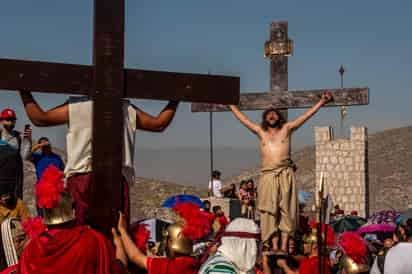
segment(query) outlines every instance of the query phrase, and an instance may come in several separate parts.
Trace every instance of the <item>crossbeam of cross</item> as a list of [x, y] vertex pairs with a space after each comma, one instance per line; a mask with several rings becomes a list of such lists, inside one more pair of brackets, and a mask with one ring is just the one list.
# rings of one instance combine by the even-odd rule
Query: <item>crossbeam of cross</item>
[[[364, 105], [369, 104], [369, 91], [368, 87], [352, 88], [307, 90], [303, 91], [288, 91], [288, 56], [293, 52], [293, 43], [288, 37], [288, 22], [273, 22], [270, 27], [270, 40], [265, 43], [265, 55], [270, 58], [270, 92], [241, 93], [240, 97], [239, 106], [239, 110], [263, 110], [272, 107], [286, 110], [296, 108], [308, 108], [312, 106], [319, 100], [322, 93], [326, 90], [330, 91], [333, 95], [333, 101], [325, 105], [330, 107], [337, 106]], [[194, 103], [192, 106], [192, 112], [218, 112], [229, 111], [228, 107], [224, 105], [201, 103]]]

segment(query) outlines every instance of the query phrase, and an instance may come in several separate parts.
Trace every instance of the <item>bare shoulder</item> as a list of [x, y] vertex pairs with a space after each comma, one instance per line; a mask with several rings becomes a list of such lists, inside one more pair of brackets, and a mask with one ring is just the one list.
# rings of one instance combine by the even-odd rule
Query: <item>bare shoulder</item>
[[283, 130], [290, 132], [293, 131], [293, 121], [288, 121], [290, 122], [286, 122], [282, 127], [282, 131]]

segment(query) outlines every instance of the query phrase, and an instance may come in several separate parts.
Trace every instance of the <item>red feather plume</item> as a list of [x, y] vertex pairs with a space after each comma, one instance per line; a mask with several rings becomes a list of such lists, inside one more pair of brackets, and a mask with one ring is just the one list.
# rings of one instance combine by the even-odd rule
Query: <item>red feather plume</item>
[[196, 240], [201, 238], [210, 233], [211, 225], [207, 216], [204, 212], [201, 211], [200, 207], [196, 204], [192, 202], [185, 202], [183, 203], [179, 202], [174, 206], [173, 210], [178, 214], [185, 220], [185, 224], [182, 232], [184, 236], [188, 237], [192, 240]]
[[134, 236], [135, 242], [137, 246], [142, 252], [146, 254], [147, 250], [147, 246], [146, 245], [150, 237], [150, 232], [147, 228], [148, 225], [146, 224], [139, 224], [135, 229], [133, 234]]
[[316, 220], [314, 219], [312, 219], [309, 223], [309, 227], [312, 229], [317, 229], [317, 224], [318, 224]]
[[22, 222], [23, 229], [26, 234], [32, 239], [39, 237], [41, 233], [47, 230], [47, 226], [43, 223], [43, 218], [38, 216], [38, 217], [26, 219], [26, 220]]
[[63, 178], [63, 172], [53, 165], [49, 165], [44, 172], [42, 176], [36, 186], [36, 194], [38, 207], [43, 208], [53, 208], [57, 207], [60, 199], [61, 194], [64, 189]]
[[339, 245], [345, 254], [351, 258], [355, 263], [360, 264], [365, 263], [366, 258], [367, 254], [367, 248], [365, 243], [361, 237], [357, 234], [353, 232], [344, 232], [340, 237], [339, 241]]

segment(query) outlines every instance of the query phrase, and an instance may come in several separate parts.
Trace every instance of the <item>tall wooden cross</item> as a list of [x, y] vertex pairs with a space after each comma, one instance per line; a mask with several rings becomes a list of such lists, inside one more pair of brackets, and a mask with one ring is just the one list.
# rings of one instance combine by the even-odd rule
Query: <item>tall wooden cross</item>
[[122, 97], [136, 98], [229, 104], [237, 104], [239, 99], [239, 78], [233, 77], [167, 72], [141, 70], [124, 68], [124, 34], [125, 0], [94, 0], [94, 19], [93, 62], [92, 66], [68, 64], [5, 59], [0, 59], [0, 89], [15, 90], [27, 90], [45, 92], [90, 95], [94, 102], [93, 119], [93, 169], [92, 200], [90, 212], [91, 221], [103, 232], [108, 233], [117, 220], [117, 212], [121, 207], [121, 191], [122, 135], [123, 129], [122, 120]]
[[[241, 93], [240, 98], [239, 109], [244, 110], [263, 110], [272, 107], [280, 109], [284, 109], [287, 115], [287, 109], [294, 108], [307, 108], [312, 106], [319, 100], [322, 93], [326, 89], [300, 91], [288, 91], [288, 55], [291, 55], [293, 51], [293, 43], [288, 37], [288, 22], [273, 22], [270, 26], [270, 40], [265, 43], [265, 57], [270, 57], [270, 91], [263, 93]], [[334, 100], [325, 106], [336, 106], [363, 105], [368, 104], [369, 89], [365, 87], [363, 88], [351, 88], [327, 89], [333, 93]], [[228, 111], [228, 107], [223, 105], [194, 103], [192, 106], [192, 112], [211, 112]]]

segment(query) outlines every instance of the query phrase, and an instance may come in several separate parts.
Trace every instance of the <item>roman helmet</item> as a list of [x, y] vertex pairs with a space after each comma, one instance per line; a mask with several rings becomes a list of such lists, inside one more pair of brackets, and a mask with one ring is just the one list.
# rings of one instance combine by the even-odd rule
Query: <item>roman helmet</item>
[[163, 235], [164, 239], [167, 240], [167, 244], [169, 249], [176, 253], [184, 255], [189, 255], [192, 253], [193, 249], [193, 241], [188, 237], [184, 236], [183, 232], [184, 228], [184, 224], [175, 223], [170, 225], [164, 230]]
[[[310, 225], [310, 231], [307, 233], [303, 235], [303, 242], [311, 245], [319, 243], [318, 242], [318, 224], [316, 221], [312, 221], [309, 225]], [[330, 248], [334, 247], [336, 243], [336, 237], [330, 225], [328, 226], [327, 227], [327, 241], [326, 245], [329, 249]], [[321, 240], [324, 241], [325, 237], [325, 226], [323, 223], [322, 227]]]
[[340, 263], [342, 268], [346, 274], [353, 274], [368, 273], [369, 267], [367, 257], [367, 248], [365, 243], [361, 237], [355, 233], [351, 232], [345, 232], [340, 236], [339, 243], [339, 248], [343, 251], [343, 256]]
[[57, 225], [69, 222], [75, 219], [75, 216], [73, 208], [73, 199], [70, 193], [64, 189], [63, 176], [63, 172], [58, 169], [54, 165], [50, 165], [44, 172], [36, 187], [36, 194], [38, 201], [37, 200], [38, 207], [42, 209], [43, 212], [44, 224], [49, 225]]
[[342, 266], [342, 267], [345, 271], [346, 274], [354, 274], [369, 273], [369, 267], [367, 263], [357, 263], [352, 259], [348, 256], [344, 255], [341, 262]]
[[200, 239], [210, 232], [211, 226], [206, 214], [202, 211], [198, 205], [192, 202], [179, 202], [179, 200], [173, 208], [173, 210], [178, 216], [176, 223], [170, 225], [164, 230], [163, 234], [164, 246], [168, 248], [171, 251], [169, 255], [173, 257], [177, 254], [182, 255], [190, 255], [193, 251], [193, 241]]

